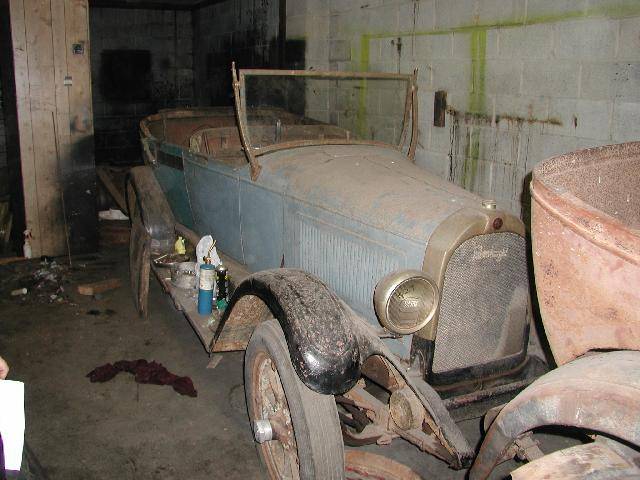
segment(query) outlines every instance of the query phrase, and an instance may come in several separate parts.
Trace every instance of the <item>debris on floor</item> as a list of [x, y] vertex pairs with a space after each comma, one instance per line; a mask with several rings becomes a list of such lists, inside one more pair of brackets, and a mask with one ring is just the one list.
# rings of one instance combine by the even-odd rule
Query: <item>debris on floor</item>
[[126, 372], [134, 374], [136, 383], [162, 385], [171, 385], [176, 392], [182, 395], [186, 395], [192, 397], [197, 397], [197, 392], [190, 377], [185, 376], [181, 377], [170, 372], [161, 364], [154, 361], [149, 362], [143, 359], [133, 361], [121, 360], [112, 364], [110, 363], [97, 367], [86, 375], [92, 383], [109, 381], [121, 372]]
[[56, 303], [65, 303], [69, 301], [64, 284], [68, 283], [69, 267], [49, 257], [43, 257], [39, 260], [32, 259], [0, 265], [0, 297], [11, 297], [20, 302]]
[[78, 293], [88, 296], [92, 296], [103, 293], [107, 291], [115, 289], [120, 287], [122, 283], [120, 279], [116, 278], [111, 278], [109, 279], [103, 280], [95, 282], [78, 285], [77, 289]]

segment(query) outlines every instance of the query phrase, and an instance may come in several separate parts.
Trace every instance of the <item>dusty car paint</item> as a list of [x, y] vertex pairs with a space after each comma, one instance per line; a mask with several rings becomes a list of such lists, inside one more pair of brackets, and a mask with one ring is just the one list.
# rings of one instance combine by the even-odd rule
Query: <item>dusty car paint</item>
[[[257, 159], [261, 173], [254, 182], [236, 130], [227, 128], [234, 119], [232, 110], [212, 109], [193, 111], [165, 111], [141, 121], [141, 130], [144, 149], [178, 221], [201, 234], [212, 233], [222, 250], [252, 271], [284, 266], [304, 269], [320, 277], [356, 311], [380, 329], [372, 304], [372, 294], [378, 280], [390, 272], [405, 269], [425, 269], [425, 248], [430, 260], [428, 266], [442, 287], [447, 259], [460, 244], [474, 236], [493, 232], [488, 226], [498, 219], [501, 233], [511, 232], [523, 236], [522, 222], [505, 212], [493, 209], [489, 216], [480, 198], [433, 175], [413, 164], [407, 155], [394, 146], [370, 145], [318, 145], [263, 152]], [[412, 337], [385, 338], [392, 351], [408, 362], [412, 357]], [[419, 335], [432, 346], [414, 345], [414, 351], [428, 349], [431, 353], [422, 356], [425, 365], [433, 359], [433, 345], [438, 319], [434, 319]], [[209, 151], [204, 135], [211, 127], [216, 132], [223, 132], [225, 147], [221, 154]], [[523, 347], [520, 356], [509, 360], [508, 370], [522, 365], [527, 350]], [[453, 217], [472, 220], [470, 224], [456, 223], [454, 230], [442, 228]], [[468, 372], [472, 375], [495, 374], [494, 366]], [[457, 231], [454, 241], [449, 241], [449, 232]], [[437, 228], [439, 237], [432, 242], [431, 236]]]

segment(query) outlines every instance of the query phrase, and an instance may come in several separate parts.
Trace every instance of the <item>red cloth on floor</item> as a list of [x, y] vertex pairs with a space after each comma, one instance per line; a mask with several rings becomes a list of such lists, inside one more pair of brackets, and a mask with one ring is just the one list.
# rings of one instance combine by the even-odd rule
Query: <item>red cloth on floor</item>
[[197, 392], [190, 377], [180, 377], [170, 372], [161, 364], [154, 361], [148, 362], [142, 358], [138, 360], [130, 361], [124, 360], [118, 361], [113, 364], [108, 363], [104, 365], [97, 367], [86, 375], [92, 383], [109, 381], [121, 372], [126, 372], [134, 374], [136, 383], [162, 385], [171, 385], [175, 391], [182, 395], [187, 395], [193, 397], [197, 397]]

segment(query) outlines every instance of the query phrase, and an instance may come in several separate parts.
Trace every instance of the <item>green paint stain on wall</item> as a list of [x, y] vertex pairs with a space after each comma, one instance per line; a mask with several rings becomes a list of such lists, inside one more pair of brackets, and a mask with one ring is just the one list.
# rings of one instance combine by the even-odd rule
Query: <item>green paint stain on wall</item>
[[[609, 3], [580, 10], [550, 14], [544, 14], [524, 19], [506, 18], [488, 22], [440, 29], [420, 31], [416, 30], [396, 32], [375, 32], [363, 33], [360, 37], [359, 71], [369, 71], [370, 61], [370, 53], [369, 44], [372, 39], [442, 35], [453, 33], [471, 33], [471, 74], [469, 96], [469, 113], [485, 115], [486, 104], [485, 91], [487, 30], [499, 28], [521, 28], [526, 26], [592, 18], [605, 18], [616, 19], [640, 16], [640, 0], [613, 0]], [[477, 172], [480, 149], [480, 129], [472, 124], [467, 140], [462, 182], [465, 188], [470, 189], [474, 184]], [[362, 136], [367, 130], [366, 108], [366, 85], [360, 91], [357, 115], [357, 123], [358, 131]]]
[[370, 32], [362, 35], [370, 39], [375, 39], [437, 35], [453, 33], [466, 33], [499, 28], [515, 28], [533, 25], [592, 18], [602, 18], [619, 19], [640, 16], [640, 0], [623, 0], [604, 5], [600, 5], [583, 10], [572, 11], [550, 14], [543, 14], [523, 19], [506, 18], [488, 22], [431, 30], [416, 30], [396, 32]]
[[[469, 111], [474, 114], [485, 114], [486, 103], [485, 86], [486, 60], [486, 53], [487, 33], [485, 29], [471, 32], [470, 39], [471, 63], [471, 74], [469, 92]], [[462, 183], [465, 188], [470, 189], [473, 187], [478, 167], [478, 163], [480, 150], [480, 131], [478, 127], [471, 126], [466, 152], [463, 169]]]
[[387, 32], [371, 32], [362, 34], [360, 40], [360, 68], [363, 72], [368, 70], [369, 62], [369, 40], [374, 39], [442, 35], [453, 33], [471, 33], [500, 28], [516, 28], [539, 24], [552, 23], [579, 19], [598, 18], [607, 18], [616, 19], [640, 16], [640, 0], [619, 0], [606, 5], [600, 5], [583, 10], [572, 11], [560, 13], [543, 15], [521, 19], [504, 18], [489, 22], [452, 27], [448, 28], [422, 31], [418, 30]]
[[[367, 84], [365, 79], [361, 79], [360, 83], [357, 114], [356, 119], [356, 128], [360, 138], [367, 138], [366, 134], [368, 126], [367, 123]], [[369, 70], [370, 52], [370, 38], [366, 35], [362, 35], [360, 42], [360, 63], [359, 67], [361, 71], [365, 72]]]
[[486, 52], [487, 34], [486, 30], [479, 30], [471, 33], [470, 38], [471, 64], [471, 81], [469, 91], [469, 106], [470, 112], [480, 114], [485, 112], [485, 82], [486, 60]]

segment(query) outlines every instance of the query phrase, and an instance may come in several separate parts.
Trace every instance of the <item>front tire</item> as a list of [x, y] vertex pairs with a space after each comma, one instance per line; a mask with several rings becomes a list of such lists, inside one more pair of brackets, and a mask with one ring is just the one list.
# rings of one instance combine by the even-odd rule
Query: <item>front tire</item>
[[334, 480], [344, 479], [344, 450], [341, 431], [334, 396], [320, 394], [309, 389], [299, 378], [293, 368], [283, 331], [276, 319], [263, 322], [254, 330], [246, 351], [244, 369], [246, 401], [252, 427], [256, 420], [270, 420], [277, 438], [257, 445], [258, 451], [271, 479]]

